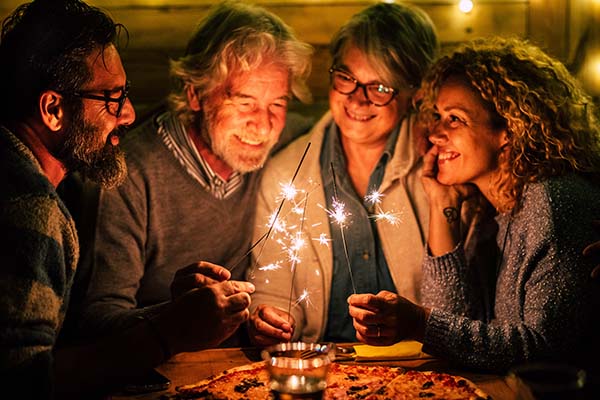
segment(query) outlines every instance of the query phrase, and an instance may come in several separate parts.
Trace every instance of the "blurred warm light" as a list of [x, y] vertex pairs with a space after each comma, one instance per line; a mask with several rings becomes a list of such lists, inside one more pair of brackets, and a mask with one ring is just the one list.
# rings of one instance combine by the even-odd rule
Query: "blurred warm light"
[[600, 96], [600, 50], [592, 50], [587, 56], [582, 68], [578, 75], [578, 77], [581, 81], [587, 92], [593, 96]]
[[465, 13], [469, 13], [473, 8], [473, 2], [470, 0], [460, 0], [458, 6], [461, 12]]

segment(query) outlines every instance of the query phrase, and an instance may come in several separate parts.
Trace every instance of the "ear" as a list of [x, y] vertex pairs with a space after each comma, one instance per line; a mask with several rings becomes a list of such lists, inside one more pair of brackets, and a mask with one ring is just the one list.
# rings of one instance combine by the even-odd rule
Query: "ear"
[[509, 145], [509, 143], [507, 131], [508, 130], [504, 129], [500, 132], [499, 141], [500, 148], [503, 148]]
[[201, 110], [201, 103], [196, 91], [192, 85], [187, 85], [186, 91], [188, 102], [189, 105], [192, 110], [197, 112]]
[[63, 128], [64, 120], [64, 107], [62, 95], [52, 90], [49, 90], [42, 93], [39, 99], [39, 105], [40, 115], [43, 122], [49, 130], [56, 132]]

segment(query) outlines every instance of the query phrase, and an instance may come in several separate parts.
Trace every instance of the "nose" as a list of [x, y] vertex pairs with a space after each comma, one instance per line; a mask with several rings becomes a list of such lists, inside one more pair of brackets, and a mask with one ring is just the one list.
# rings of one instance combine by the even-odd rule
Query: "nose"
[[135, 121], [136, 115], [133, 105], [129, 98], [127, 98], [124, 103], [123, 108], [119, 117], [119, 124], [126, 125], [130, 125]]
[[250, 126], [253, 127], [256, 133], [262, 135], [267, 135], [271, 131], [272, 127], [271, 116], [269, 111], [270, 110], [258, 107], [257, 108], [251, 117], [249, 123]]
[[448, 140], [448, 136], [443, 128], [443, 124], [438, 121], [431, 126], [430, 131], [428, 135], [428, 140], [435, 145], [440, 145], [444, 143]]

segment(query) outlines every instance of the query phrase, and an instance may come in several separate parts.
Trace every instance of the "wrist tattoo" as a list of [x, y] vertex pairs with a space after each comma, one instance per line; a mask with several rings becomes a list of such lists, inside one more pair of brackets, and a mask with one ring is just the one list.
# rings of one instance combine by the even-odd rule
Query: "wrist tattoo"
[[453, 207], [447, 207], [443, 209], [443, 213], [446, 218], [446, 221], [450, 224], [451, 224], [457, 221], [459, 217], [459, 213], [457, 208]]

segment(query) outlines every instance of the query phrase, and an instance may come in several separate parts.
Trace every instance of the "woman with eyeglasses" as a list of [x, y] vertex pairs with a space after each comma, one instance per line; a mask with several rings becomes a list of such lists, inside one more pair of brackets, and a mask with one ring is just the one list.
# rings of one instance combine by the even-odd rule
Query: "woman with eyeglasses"
[[[307, 135], [298, 139], [273, 158], [266, 166], [258, 200], [255, 240], [261, 238], [279, 206], [281, 185], [290, 183], [302, 155], [310, 142], [310, 147], [293, 183], [297, 195], [284, 201], [271, 236], [255, 247], [253, 265], [247, 277], [257, 286], [253, 296], [250, 335], [255, 344], [265, 345], [288, 340], [349, 342], [356, 340], [357, 334], [348, 310], [347, 298], [354, 293], [378, 293], [386, 289], [419, 303], [422, 255], [428, 223], [428, 207], [420, 179], [421, 159], [417, 146], [420, 135], [415, 132], [411, 100], [424, 73], [436, 55], [439, 45], [434, 26], [428, 16], [420, 9], [400, 4], [378, 3], [353, 16], [333, 37], [330, 47], [333, 62], [330, 70], [329, 111]], [[366, 334], [381, 338], [388, 333], [374, 325]]]

